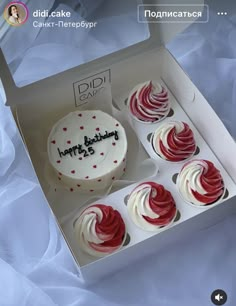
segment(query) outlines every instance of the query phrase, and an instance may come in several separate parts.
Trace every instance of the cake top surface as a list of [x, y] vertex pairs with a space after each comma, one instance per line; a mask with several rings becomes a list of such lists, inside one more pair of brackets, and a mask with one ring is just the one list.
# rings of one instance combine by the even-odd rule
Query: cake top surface
[[103, 175], [115, 169], [122, 162], [127, 151], [127, 140], [125, 131], [121, 124], [113, 117], [101, 111], [96, 110], [92, 111], [76, 111], [70, 113], [58, 121], [53, 127], [48, 138], [48, 153], [50, 162], [59, 173], [77, 179], [93, 179]]

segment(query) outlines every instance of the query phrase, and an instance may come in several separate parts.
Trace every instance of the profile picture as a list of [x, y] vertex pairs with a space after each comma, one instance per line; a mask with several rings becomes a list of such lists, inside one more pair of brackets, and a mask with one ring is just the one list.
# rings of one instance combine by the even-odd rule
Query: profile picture
[[12, 2], [7, 5], [4, 11], [4, 17], [5, 19], [10, 25], [15, 26], [20, 26], [24, 24], [27, 21], [28, 17], [28, 9], [26, 5], [23, 3], [18, 1], [16, 2]]

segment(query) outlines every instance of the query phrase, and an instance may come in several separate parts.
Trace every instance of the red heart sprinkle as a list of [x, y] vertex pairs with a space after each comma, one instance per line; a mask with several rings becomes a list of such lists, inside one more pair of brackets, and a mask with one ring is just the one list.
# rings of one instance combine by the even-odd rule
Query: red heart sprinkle
[[111, 144], [114, 146], [117, 144], [114, 142]]
[[61, 176], [62, 176], [62, 173], [59, 172], [58, 174]]
[[58, 159], [57, 163], [61, 163], [60, 159], [59, 161]]
[[82, 114], [80, 113], [77, 115], [80, 117], [82, 117]]
[[91, 117], [94, 119], [96, 119], [96, 116]]
[[67, 131], [67, 127], [66, 129], [64, 126], [63, 131]]
[[105, 154], [103, 152], [99, 154], [102, 156]]
[[71, 143], [70, 139], [68, 142], [67, 140], [67, 144], [71, 144]]
[[85, 179], [88, 179], [89, 177], [90, 176], [86, 176]]
[[75, 170], [72, 170], [71, 173], [74, 174], [75, 172]]
[[126, 169], [126, 168], [124, 168], [123, 170], [125, 173]]
[[80, 160], [82, 160], [82, 157], [77, 158]]
[[81, 187], [81, 185], [77, 184], [77, 187]]
[[113, 176], [112, 179], [113, 180], [116, 178]]
[[91, 189], [90, 192], [91, 192], [95, 191]]
[[100, 182], [103, 180], [99, 179], [96, 181]]
[[115, 160], [114, 163], [117, 163], [117, 160]]
[[96, 131], [99, 131], [100, 129], [101, 128], [96, 128]]
[[116, 126], [118, 127], [119, 125], [117, 122]]
[[82, 126], [80, 126], [80, 129], [83, 130], [85, 128]]
[[75, 190], [72, 188], [70, 188], [70, 191], [73, 192]]
[[97, 166], [95, 165], [93, 165], [93, 168], [97, 168]]
[[57, 142], [54, 140], [50, 142], [53, 144], [55, 144]]
[[125, 158], [124, 157], [123, 162], [125, 162]]

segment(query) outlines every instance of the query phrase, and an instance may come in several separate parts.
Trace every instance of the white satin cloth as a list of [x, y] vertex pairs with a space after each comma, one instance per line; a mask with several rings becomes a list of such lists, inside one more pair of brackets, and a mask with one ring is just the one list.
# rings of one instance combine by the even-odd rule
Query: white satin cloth
[[[87, 289], [80, 281], [73, 261], [43, 196], [36, 178], [22, 144], [20, 137], [9, 109], [0, 102], [0, 300], [0, 306], [129, 306], [200, 306], [211, 306], [210, 296], [213, 290], [220, 288], [225, 290], [228, 295], [227, 306], [234, 306], [236, 302], [235, 292], [236, 276], [235, 258], [236, 254], [235, 234], [236, 230], [236, 215], [232, 216], [215, 225], [195, 234], [189, 239], [178, 242], [161, 252], [156, 256], [152, 256], [123, 270]], [[168, 46], [223, 120], [232, 135], [236, 138], [236, 125], [235, 121], [236, 103], [236, 18], [219, 17], [211, 12], [209, 24], [194, 24]], [[27, 74], [20, 73], [23, 66], [19, 66], [15, 76], [20, 84], [34, 80], [57, 70], [57, 66], [47, 50], [54, 48], [59, 36], [52, 38], [52, 44], [45, 45], [46, 38], [40, 34], [35, 41], [36, 50], [28, 49], [21, 65], [30, 66], [31, 55], [34, 55], [34, 63], [39, 67], [43, 62], [48, 62], [48, 68], [42, 68], [37, 75], [28, 70]], [[65, 63], [65, 68], [83, 61], [85, 55], [75, 57], [76, 47], [65, 47], [67, 38], [65, 36], [57, 55], [62, 59], [66, 57], [70, 63]], [[121, 25], [117, 23], [117, 27], [107, 28], [109, 37], [115, 37], [116, 43], [122, 46], [132, 37], [139, 34], [127, 35], [127, 30], [119, 32]], [[110, 52], [113, 48], [106, 50], [97, 48], [99, 42], [92, 37], [87, 40], [91, 45], [96, 44], [88, 53]]]

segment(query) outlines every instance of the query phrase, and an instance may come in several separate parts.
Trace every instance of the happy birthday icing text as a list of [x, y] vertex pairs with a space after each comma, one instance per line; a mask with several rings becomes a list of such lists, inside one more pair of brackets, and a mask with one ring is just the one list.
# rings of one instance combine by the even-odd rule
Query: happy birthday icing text
[[[119, 139], [118, 132], [119, 131], [115, 130], [111, 132], [106, 131], [105, 134], [97, 133], [93, 138], [87, 137], [89, 136], [84, 136], [84, 141], [83, 145], [79, 144], [71, 147], [62, 151], [58, 148], [57, 148], [59, 155], [61, 158], [67, 155], [69, 155], [72, 157], [78, 155], [83, 154], [84, 157], [86, 157], [95, 153], [95, 151], [92, 146], [93, 145], [98, 142], [102, 141], [105, 139], [109, 138], [114, 137], [115, 141]], [[84, 145], [86, 148], [86, 149], [83, 147]]]

